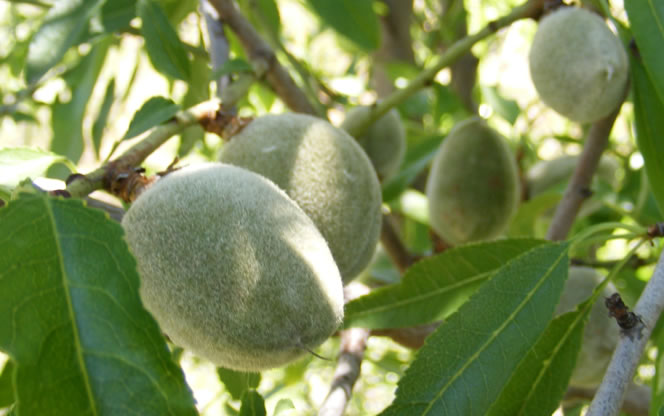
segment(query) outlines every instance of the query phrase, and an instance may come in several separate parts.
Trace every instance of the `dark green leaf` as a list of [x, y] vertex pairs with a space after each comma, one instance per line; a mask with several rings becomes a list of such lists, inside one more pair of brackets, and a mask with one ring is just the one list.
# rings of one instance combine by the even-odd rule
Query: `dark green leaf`
[[655, 92], [654, 87], [643, 66], [637, 59], [631, 58], [631, 68], [634, 102], [634, 113], [637, 136], [637, 143], [644, 160], [646, 170], [651, 189], [659, 207], [660, 212], [664, 214], [664, 140], [661, 140], [664, 135], [664, 103]]
[[115, 97], [115, 79], [111, 79], [108, 84], [106, 90], [103, 101], [99, 110], [97, 117], [94, 122], [92, 128], [92, 137], [93, 145], [98, 158], [100, 155], [100, 150], [101, 142], [108, 118], [109, 113]]
[[[59, 98], [52, 106], [52, 121], [53, 137], [50, 150], [66, 157], [74, 162], [78, 162], [83, 151], [83, 133], [82, 126], [88, 103], [107, 54], [112, 38], [108, 36], [96, 44], [93, 48], [65, 78], [67, 84], [71, 91], [71, 100], [63, 103]], [[49, 171], [49, 175], [64, 178], [69, 174], [62, 169]]]
[[339, 33], [353, 42], [358, 46], [368, 52], [372, 51], [378, 48], [380, 44], [380, 33], [379, 20], [373, 9], [373, 0], [306, 0], [311, 7], [321, 18], [325, 23], [329, 25]]
[[136, 15], [136, 0], [107, 0], [102, 7], [101, 14], [103, 29], [108, 33], [117, 31], [129, 27], [130, 22]]
[[266, 416], [266, 412], [264, 400], [260, 394], [254, 390], [249, 390], [243, 394], [241, 402], [240, 416]]
[[172, 118], [179, 110], [179, 106], [175, 104], [172, 100], [159, 96], [155, 96], [146, 101], [139, 110], [135, 113], [126, 133], [122, 140], [130, 139], [148, 130], [153, 127], [165, 122]]
[[411, 326], [433, 322], [441, 319], [452, 313], [490, 277], [499, 270], [504, 264], [536, 246], [544, 244], [542, 240], [518, 239], [474, 244], [452, 248], [440, 254], [420, 261], [407, 270], [402, 283], [374, 290], [369, 294], [347, 303], [345, 310], [345, 326], [375, 329]]
[[124, 241], [122, 227], [100, 211], [87, 208], [80, 200], [51, 198], [40, 195], [25, 195], [0, 210], [0, 304], [0, 349], [7, 352], [16, 364], [15, 390], [18, 415], [55, 415], [112, 414], [135, 415], [196, 415], [196, 410], [180, 369], [173, 363], [158, 325], [143, 307], [138, 294], [139, 282], [135, 263]]
[[499, 398], [492, 407], [489, 416], [515, 416], [519, 415], [528, 416], [550, 416], [560, 404], [573, 371], [583, 338], [585, 322], [590, 306], [584, 311], [576, 311], [564, 314], [554, 319], [532, 349], [526, 356], [512, 376]]
[[252, 67], [245, 59], [238, 58], [228, 60], [220, 67], [216, 70], [211, 72], [208, 79], [211, 80], [216, 80], [222, 76], [233, 73], [245, 72], [249, 72], [254, 71]]
[[[188, 89], [182, 101], [182, 108], [188, 108], [210, 98], [209, 79], [210, 70], [207, 58], [195, 57], [193, 61], [192, 70], [192, 79], [188, 84]], [[200, 125], [195, 125], [185, 129], [180, 135], [181, 139], [178, 151], [178, 156], [183, 157], [188, 154], [196, 143], [203, 140], [205, 132]]]
[[46, 72], [61, 60], [67, 50], [77, 42], [89, 23], [89, 20], [104, 0], [59, 0], [49, 10], [43, 23], [31, 40], [28, 53], [25, 71], [27, 84], [32, 84], [42, 77]]
[[482, 94], [487, 103], [492, 107], [495, 112], [508, 122], [513, 125], [520, 113], [520, 109], [516, 101], [507, 99], [503, 97], [495, 86], [481, 86]]
[[563, 196], [555, 192], [547, 192], [538, 195], [520, 205], [517, 212], [514, 216], [507, 235], [510, 237], [532, 237], [536, 236], [535, 224], [538, 218], [555, 207]]
[[5, 364], [0, 375], [0, 409], [8, 407], [14, 403], [14, 391], [13, 380], [15, 368], [14, 362], [12, 360], [8, 360]]
[[[662, 410], [664, 410], [664, 354], [657, 354], [657, 357], [655, 361], [655, 374], [652, 383], [652, 398], [650, 408], [650, 414], [661, 414]], [[658, 347], [658, 351], [662, 351], [664, 348], [664, 331], [661, 331], [656, 340], [656, 346]]]
[[56, 163], [66, 163], [71, 168], [75, 168], [65, 157], [49, 152], [37, 149], [27, 148], [2, 148], [0, 151], [0, 184], [9, 187], [15, 187], [22, 180], [28, 177], [33, 178], [43, 176], [49, 167]]
[[249, 18], [252, 23], [258, 28], [265, 30], [266, 36], [278, 36], [279, 32], [280, 32], [281, 22], [279, 11], [275, 0], [241, 0], [239, 3], [241, 9]]
[[244, 393], [251, 389], [257, 388], [260, 382], [261, 377], [260, 373], [254, 373], [240, 372], [223, 368], [218, 368], [217, 371], [219, 378], [225, 386], [227, 391], [230, 393], [233, 399], [237, 400], [241, 399]]
[[403, 378], [399, 381], [395, 401], [381, 414], [386, 415], [485, 415], [525, 355], [536, 343], [550, 321], [562, 290], [568, 268], [568, 246], [565, 242], [538, 246], [504, 265], [478, 292], [428, 338]]
[[433, 136], [424, 140], [416, 146], [407, 150], [406, 160], [399, 173], [386, 182], [382, 187], [383, 201], [387, 202], [391, 201], [400, 195], [430, 163], [435, 155], [442, 140], [442, 136]]
[[627, 12], [630, 23], [632, 33], [636, 41], [641, 58], [655, 90], [659, 97], [660, 101], [664, 102], [664, 56], [662, 53], [662, 46], [664, 43], [664, 2], [652, 0], [625, 0], [624, 5]]
[[169, 21], [166, 15], [158, 3], [152, 0], [138, 0], [137, 7], [138, 14], [141, 19], [141, 31], [145, 39], [145, 45], [149, 58], [156, 70], [175, 79], [189, 80], [190, 76], [190, 64], [186, 50], [177, 33]]
[[8, 116], [12, 118], [15, 122], [26, 122], [37, 123], [37, 119], [31, 114], [19, 111], [15, 111], [8, 114]]
[[274, 416], [278, 416], [284, 414], [290, 414], [290, 411], [296, 409], [293, 403], [290, 399], [280, 399], [276, 405], [275, 404], [275, 409], [273, 415]]

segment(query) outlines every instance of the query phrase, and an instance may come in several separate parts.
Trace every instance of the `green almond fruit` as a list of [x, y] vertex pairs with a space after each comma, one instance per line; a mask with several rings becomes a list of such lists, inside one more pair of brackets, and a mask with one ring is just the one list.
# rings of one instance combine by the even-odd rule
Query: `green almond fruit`
[[478, 117], [473, 117], [456, 125], [442, 143], [433, 161], [426, 188], [428, 200], [430, 226], [448, 243], [454, 245], [498, 237], [505, 231], [518, 206], [520, 195], [520, 187], [515, 159], [505, 139]]
[[187, 167], [169, 174], [155, 183], [132, 204], [122, 221], [128, 245], [136, 260], [141, 279], [140, 295], [147, 309], [152, 313], [162, 329], [174, 343], [188, 349], [220, 366], [241, 371], [258, 371], [287, 364], [321, 343], [337, 330], [342, 321], [344, 300], [340, 275], [325, 241], [309, 218], [283, 191], [261, 176], [237, 167], [217, 163]]
[[269, 179], [286, 192], [314, 222], [327, 241], [345, 284], [356, 277], [369, 263], [375, 250], [380, 233], [382, 200], [380, 184], [368, 157], [355, 140], [344, 131], [319, 118], [301, 114], [288, 113], [280, 115], [267, 115], [259, 117], [246, 126], [223, 147], [219, 161], [246, 168]]
[[626, 53], [620, 41], [608, 27], [601, 17], [587, 10], [573, 7], [563, 7], [542, 18], [540, 22], [529, 53], [530, 74], [537, 92], [544, 103], [560, 114], [574, 121], [582, 123], [589, 123], [609, 115], [623, 101], [628, 75], [628, 61]]
[[[365, 134], [357, 138], [358, 142], [367, 154], [373, 165], [380, 179], [384, 181], [390, 178], [397, 173], [404, 159], [406, 150], [406, 137], [404, 127], [398, 112], [396, 109], [392, 109], [370, 126]], [[340, 127], [345, 130], [350, 130], [371, 111], [370, 107], [359, 106], [355, 107], [348, 111], [344, 120]]]

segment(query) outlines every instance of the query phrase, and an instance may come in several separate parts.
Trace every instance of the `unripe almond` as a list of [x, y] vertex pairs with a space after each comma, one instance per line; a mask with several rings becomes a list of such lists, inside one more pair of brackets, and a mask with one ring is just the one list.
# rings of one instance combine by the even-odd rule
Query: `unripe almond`
[[311, 218], [327, 241], [345, 283], [357, 276], [368, 264], [374, 252], [380, 232], [382, 199], [380, 186], [375, 172], [366, 154], [351, 136], [322, 119], [306, 115], [289, 113], [280, 115], [265, 115], [254, 120], [224, 146], [220, 158], [222, 162], [237, 165], [265, 176], [286, 192]]
[[241, 168], [216, 163], [184, 168], [164, 177], [142, 194], [131, 206], [122, 221], [128, 244], [136, 259], [141, 279], [140, 295], [147, 309], [152, 313], [163, 330], [175, 344], [187, 348], [220, 366], [243, 371], [257, 371], [286, 364], [326, 340], [339, 326], [343, 317], [343, 295], [340, 275], [325, 241], [309, 218], [286, 194], [265, 178]]
[[608, 115], [622, 102], [628, 77], [628, 60], [622, 44], [609, 28], [601, 17], [587, 10], [573, 7], [562, 7], [541, 20], [530, 50], [529, 58], [531, 78], [542, 101], [562, 115], [572, 120], [583, 123], [593, 122]]

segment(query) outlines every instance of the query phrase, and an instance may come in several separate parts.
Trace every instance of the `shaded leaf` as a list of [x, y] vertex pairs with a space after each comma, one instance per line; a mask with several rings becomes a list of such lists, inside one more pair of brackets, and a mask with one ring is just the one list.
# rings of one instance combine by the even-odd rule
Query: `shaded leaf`
[[662, 46], [664, 43], [664, 2], [652, 0], [625, 0], [624, 5], [627, 12], [632, 33], [636, 41], [641, 58], [655, 90], [659, 97], [660, 101], [664, 102], [664, 56], [662, 53]]
[[264, 400], [260, 394], [254, 390], [249, 390], [243, 394], [241, 402], [241, 406], [239, 414], [241, 416], [265, 416], [266, 412]]
[[442, 136], [433, 136], [424, 140], [412, 149], [408, 149], [405, 161], [403, 166], [399, 172], [382, 186], [383, 201], [387, 202], [391, 201], [400, 195], [416, 178], [428, 166], [435, 155], [442, 140]]
[[369, 294], [356, 299], [346, 304], [344, 327], [359, 327], [373, 329], [403, 327], [429, 323], [439, 320], [454, 312], [461, 304], [506, 263], [533, 248], [546, 243], [541, 240], [517, 239], [471, 244], [450, 249], [440, 254], [421, 260], [406, 271], [402, 283], [374, 290]]
[[[188, 84], [188, 89], [181, 103], [183, 108], [188, 108], [210, 98], [209, 79], [210, 70], [207, 58], [195, 57], [192, 66], [192, 79]], [[178, 156], [182, 157], [189, 153], [196, 143], [203, 140], [205, 132], [199, 124], [186, 128], [180, 135], [181, 139], [178, 151]]]
[[186, 50], [179, 37], [162, 8], [154, 0], [138, 0], [137, 5], [137, 9], [138, 15], [141, 19], [141, 31], [145, 39], [145, 46], [151, 62], [157, 71], [176, 79], [188, 80], [190, 77], [190, 64]]
[[211, 72], [208, 78], [210, 80], [216, 80], [225, 75], [234, 73], [245, 72], [252, 72], [253, 70], [252, 66], [245, 60], [240, 58], [236, 58], [225, 61], [217, 70]]
[[28, 177], [33, 178], [43, 176], [49, 167], [56, 163], [66, 163], [72, 170], [74, 167], [65, 157], [43, 150], [23, 147], [21, 148], [4, 148], [0, 149], [0, 184], [9, 187], [15, 187], [22, 180]]
[[[664, 408], [664, 354], [657, 354], [655, 362], [655, 374], [652, 383], [652, 397], [650, 407], [650, 414], [655, 414], [659, 415]], [[662, 351], [664, 348], [664, 331], [660, 331], [655, 341], [658, 351]]]
[[155, 96], [146, 101], [139, 110], [135, 113], [126, 133], [122, 140], [130, 139], [154, 127], [171, 119], [179, 110], [179, 106], [175, 104], [172, 100], [159, 96]]
[[14, 403], [14, 392], [13, 379], [15, 368], [14, 362], [12, 360], [8, 360], [5, 364], [0, 375], [0, 408], [4, 408], [9, 406]]
[[99, 159], [100, 156], [100, 149], [104, 131], [108, 120], [108, 116], [115, 97], [115, 79], [113, 78], [108, 83], [102, 103], [97, 116], [92, 127], [92, 139], [95, 153]]
[[[53, 137], [50, 150], [66, 157], [74, 162], [78, 162], [82, 154], [84, 141], [82, 128], [87, 106], [112, 41], [112, 37], [108, 36], [95, 45], [89, 53], [81, 60], [77, 66], [64, 77], [67, 84], [71, 91], [71, 100], [63, 103], [59, 98], [52, 106], [52, 123]], [[48, 176], [64, 178], [69, 173], [62, 169], [55, 170], [51, 169]]]
[[158, 325], [143, 307], [138, 294], [139, 282], [135, 262], [124, 241], [122, 227], [109, 219], [106, 213], [85, 207], [80, 200], [51, 198], [40, 195], [24, 195], [0, 210], [0, 298], [0, 349], [7, 352], [16, 364], [16, 413], [27, 415], [51, 415], [113, 414], [134, 415], [193, 415], [197, 414], [180, 368], [173, 363]]
[[293, 403], [290, 399], [280, 399], [275, 406], [275, 410], [274, 411], [273, 416], [278, 416], [284, 414], [290, 414], [290, 411], [296, 409]]
[[492, 107], [495, 112], [508, 122], [513, 125], [520, 113], [520, 109], [516, 101], [504, 98], [495, 86], [482, 86], [481, 88], [482, 94], [487, 103]]
[[244, 393], [252, 389], [257, 388], [260, 383], [261, 377], [260, 373], [254, 373], [242, 372], [218, 367], [217, 372], [219, 378], [225, 386], [227, 391], [230, 393], [233, 399], [237, 400], [241, 399]]
[[61, 60], [67, 50], [77, 42], [89, 24], [89, 20], [104, 0], [61, 0], [54, 3], [47, 13], [44, 21], [30, 41], [25, 71], [26, 83], [31, 84], [37, 81], [51, 68]]
[[634, 113], [637, 136], [637, 145], [643, 157], [650, 187], [659, 207], [660, 213], [664, 213], [664, 140], [660, 140], [664, 135], [664, 118], [660, 115], [664, 114], [664, 102], [656, 95], [654, 87], [643, 66], [637, 59], [631, 58], [631, 72], [633, 89]]
[[107, 33], [114, 32], [129, 27], [130, 22], [136, 15], [136, 0], [115, 0], [109, 1], [107, 0], [102, 7], [101, 14], [102, 26]]
[[535, 237], [535, 223], [539, 217], [555, 207], [563, 196], [556, 192], [547, 192], [538, 195], [523, 203], [521, 203], [514, 217], [507, 233], [508, 237]]
[[395, 400], [382, 414], [387, 415], [485, 415], [525, 355], [536, 343], [550, 321], [562, 290], [568, 268], [567, 243], [547, 243], [536, 247], [506, 264], [473, 296], [429, 337], [399, 383]]
[[329, 25], [336, 31], [353, 42], [358, 46], [368, 52], [372, 51], [378, 48], [380, 44], [380, 32], [379, 21], [377, 16], [373, 9], [372, 0], [307, 0], [307, 2], [316, 13], [321, 17], [322, 21]]
[[515, 416], [519, 415], [530, 416], [549, 416], [554, 413], [563, 397], [575, 366], [577, 357], [582, 344], [585, 324], [591, 306], [587, 302], [579, 310], [564, 314], [554, 319], [514, 373], [499, 398], [492, 407], [489, 416]]

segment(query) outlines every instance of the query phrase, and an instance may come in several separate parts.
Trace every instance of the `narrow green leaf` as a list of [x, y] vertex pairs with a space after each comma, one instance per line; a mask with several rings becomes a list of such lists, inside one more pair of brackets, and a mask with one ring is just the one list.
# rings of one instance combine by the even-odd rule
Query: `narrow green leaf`
[[51, 198], [40, 195], [24, 195], [0, 210], [0, 309], [0, 349], [7, 352], [16, 363], [15, 390], [17, 415], [81, 415], [85, 414], [162, 415], [193, 415], [197, 414], [180, 368], [173, 363], [158, 325], [143, 307], [138, 294], [139, 278], [135, 269], [135, 262], [124, 241], [122, 227], [100, 211], [87, 208], [80, 200]]
[[102, 7], [101, 14], [102, 25], [105, 31], [108, 33], [114, 32], [129, 27], [130, 22], [136, 15], [136, 0], [115, 0], [109, 1], [107, 0]]
[[520, 205], [516, 214], [514, 215], [513, 220], [507, 233], [508, 237], [535, 237], [535, 225], [538, 218], [542, 215], [556, 206], [562, 197], [562, 195], [556, 192], [547, 192], [538, 195]]
[[433, 136], [425, 139], [415, 147], [408, 149], [404, 165], [399, 172], [382, 186], [383, 201], [388, 202], [393, 200], [399, 196], [416, 178], [430, 163], [435, 155], [442, 140], [442, 136]]
[[452, 313], [490, 277], [506, 263], [533, 248], [546, 242], [541, 240], [517, 239], [471, 244], [450, 249], [438, 255], [421, 260], [409, 269], [404, 276], [402, 283], [374, 290], [369, 294], [349, 302], [345, 309], [345, 327], [360, 327], [374, 329], [402, 327], [430, 323], [444, 318]]
[[554, 319], [514, 373], [499, 398], [490, 409], [489, 416], [515, 416], [519, 415], [528, 416], [550, 416], [558, 406], [564, 395], [571, 376], [574, 369], [583, 338], [584, 328], [590, 307], [584, 311], [579, 310], [564, 314]]
[[296, 409], [292, 401], [289, 399], [283, 398], [285, 399], [280, 399], [275, 406], [273, 416], [278, 416], [286, 414], [291, 414], [291, 410], [295, 410]]
[[330, 25], [337, 32], [353, 42], [359, 47], [367, 52], [370, 52], [377, 49], [380, 44], [380, 29], [378, 17], [373, 9], [373, 0], [307, 0], [307, 2], [326, 24]]
[[[71, 100], [63, 103], [59, 98], [52, 106], [52, 123], [53, 137], [50, 150], [66, 157], [76, 163], [81, 157], [83, 150], [83, 120], [85, 116], [87, 106], [113, 38], [108, 36], [98, 42], [86, 56], [82, 58], [78, 65], [64, 77], [67, 84], [71, 91]], [[49, 171], [49, 176], [66, 178], [67, 172], [62, 169]]]
[[664, 2], [657, 0], [625, 0], [624, 5], [627, 12], [630, 23], [630, 27], [637, 44], [640, 56], [642, 57], [645, 68], [659, 97], [660, 101], [664, 102], [664, 56], [661, 49], [664, 42]]
[[[209, 59], [195, 56], [192, 65], [192, 79], [188, 84], [188, 89], [181, 103], [183, 108], [188, 108], [210, 98], [209, 75], [211, 71], [209, 65]], [[203, 140], [205, 133], [203, 129], [200, 125], [195, 125], [185, 129], [181, 134], [180, 145], [178, 149], [178, 156], [182, 158], [189, 153], [195, 144]]]
[[126, 133], [121, 140], [126, 140], [136, 136], [148, 130], [153, 127], [165, 122], [172, 118], [179, 110], [179, 106], [175, 104], [172, 100], [159, 96], [155, 96], [146, 101], [139, 110], [135, 113]]
[[245, 60], [240, 58], [236, 58], [225, 61], [223, 65], [214, 71], [210, 72], [208, 80], [216, 80], [222, 76], [233, 73], [246, 72], [252, 72], [253, 70], [252, 66]]
[[[661, 414], [664, 409], [664, 354], [657, 354], [657, 357], [655, 361], [655, 374], [652, 383], [652, 395], [650, 407], [650, 414]], [[664, 331], [661, 330], [655, 341], [659, 352], [664, 350]]]
[[23, 147], [19, 148], [0, 148], [0, 184], [9, 187], [15, 187], [19, 182], [28, 177], [33, 178], [43, 176], [50, 166], [56, 163], [65, 163], [72, 169], [75, 167], [64, 157], [44, 150]]
[[239, 416], [266, 416], [266, 412], [264, 400], [260, 394], [254, 390], [249, 390], [243, 394], [241, 402], [241, 406]]
[[238, 400], [242, 398], [243, 394], [252, 389], [257, 388], [260, 383], [261, 377], [260, 373], [253, 373], [241, 372], [223, 368], [218, 368], [217, 371], [219, 378], [225, 386], [227, 391], [230, 393], [233, 399]]
[[27, 83], [32, 84], [38, 80], [51, 68], [61, 60], [67, 50], [76, 43], [88, 24], [91, 17], [104, 0], [61, 0], [54, 3], [47, 13], [44, 21], [31, 40], [28, 52], [25, 73]]
[[176, 79], [189, 80], [190, 76], [190, 64], [186, 50], [179, 37], [176, 31], [171, 24], [167, 16], [159, 4], [152, 0], [138, 0], [137, 5], [137, 13], [141, 20], [141, 31], [145, 39], [145, 44], [147, 52], [151, 62], [157, 71]]
[[568, 243], [550, 243], [536, 247], [506, 264], [465, 304], [430, 336], [399, 383], [394, 402], [381, 414], [386, 415], [485, 415], [524, 356], [535, 344], [550, 321], [562, 290], [568, 267]]
[[13, 380], [15, 368], [14, 362], [12, 360], [8, 360], [5, 364], [0, 375], [0, 409], [8, 407], [14, 403], [14, 391]]
[[654, 87], [643, 66], [637, 59], [631, 58], [631, 69], [634, 103], [634, 113], [637, 137], [637, 144], [643, 157], [650, 187], [659, 207], [660, 212], [664, 214], [664, 140], [661, 140], [664, 135], [664, 101], [660, 100], [655, 92]]
[[99, 112], [92, 126], [92, 139], [95, 153], [99, 159], [100, 156], [100, 149], [104, 131], [108, 120], [108, 116], [115, 97], [115, 79], [113, 78], [108, 83], [102, 103], [100, 107]]
[[482, 94], [488, 104], [492, 107], [495, 112], [508, 122], [513, 125], [520, 113], [520, 109], [516, 101], [504, 98], [495, 86], [482, 86], [481, 88]]

